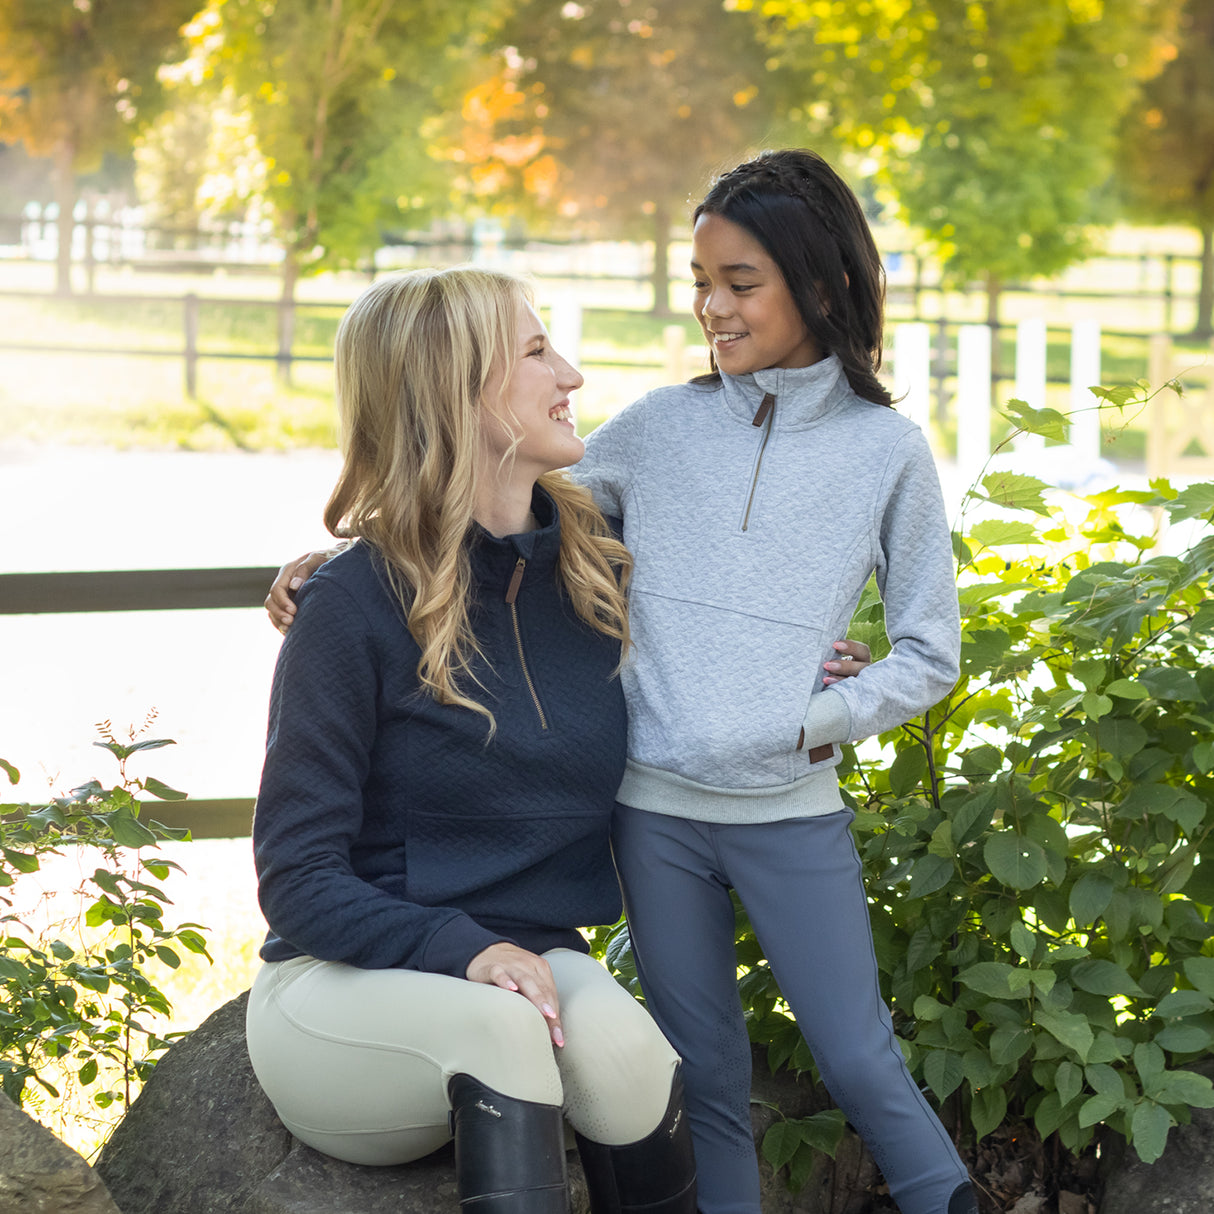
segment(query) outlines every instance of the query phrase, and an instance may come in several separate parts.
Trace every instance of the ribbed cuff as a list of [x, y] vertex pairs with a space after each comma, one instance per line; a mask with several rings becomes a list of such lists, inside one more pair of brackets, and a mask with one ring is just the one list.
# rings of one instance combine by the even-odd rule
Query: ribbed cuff
[[806, 750], [829, 744], [841, 744], [849, 739], [851, 727], [851, 711], [844, 697], [829, 687], [811, 697], [803, 722], [804, 736], [801, 749]]

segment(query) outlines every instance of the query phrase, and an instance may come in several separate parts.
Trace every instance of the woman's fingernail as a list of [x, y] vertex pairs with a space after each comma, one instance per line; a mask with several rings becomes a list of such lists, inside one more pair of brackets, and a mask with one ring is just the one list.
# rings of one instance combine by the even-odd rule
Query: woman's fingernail
[[303, 583], [303, 579], [295, 576], [289, 583], [289, 589], [295, 590], [301, 587]]
[[559, 1047], [563, 1047], [564, 1043], [563, 1035], [558, 1027], [553, 1030], [552, 1038], [555, 1044]]
[[546, 1003], [542, 1005], [542, 1010], [545, 1016], [549, 1018], [555, 1018], [556, 1013], [551, 1006]]

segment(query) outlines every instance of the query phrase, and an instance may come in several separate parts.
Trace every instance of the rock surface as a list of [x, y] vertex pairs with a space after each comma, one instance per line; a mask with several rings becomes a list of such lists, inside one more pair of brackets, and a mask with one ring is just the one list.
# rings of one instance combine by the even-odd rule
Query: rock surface
[[5, 1096], [0, 1093], [0, 1214], [120, 1214], [97, 1173], [74, 1151]]
[[[1100, 1214], [1207, 1214], [1214, 1209], [1214, 1109], [1192, 1109], [1190, 1125], [1172, 1127], [1163, 1154], [1153, 1163], [1144, 1165], [1131, 1148], [1120, 1149], [1106, 1172]], [[1192, 1068], [1214, 1079], [1214, 1062]]]
[[[96, 1167], [123, 1214], [389, 1214], [459, 1214], [451, 1147], [402, 1167], [369, 1168], [336, 1161], [298, 1142], [282, 1127], [253, 1075], [244, 1042], [244, 1013], [247, 996], [240, 996], [215, 1012], [205, 1023], [166, 1054], [102, 1152]], [[877, 1180], [871, 1160], [849, 1133], [840, 1149], [837, 1173], [825, 1167], [795, 1196], [764, 1162], [761, 1166], [764, 1214], [863, 1214], [871, 1202], [867, 1188]], [[779, 1115], [801, 1117], [815, 1111], [812, 1087], [787, 1075], [772, 1078], [760, 1062], [756, 1067], [753, 1120], [759, 1138]], [[575, 1151], [568, 1156], [573, 1214], [589, 1211], [584, 1182]], [[846, 1178], [848, 1192], [831, 1192], [835, 1175]]]

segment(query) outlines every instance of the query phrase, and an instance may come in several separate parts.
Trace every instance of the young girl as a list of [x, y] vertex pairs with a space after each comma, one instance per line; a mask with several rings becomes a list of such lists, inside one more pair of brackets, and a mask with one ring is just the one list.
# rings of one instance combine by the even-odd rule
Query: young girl
[[[976, 1194], [945, 1130], [909, 1075], [880, 994], [860, 864], [835, 776], [841, 745], [893, 728], [940, 700], [958, 678], [959, 622], [949, 531], [930, 450], [918, 428], [897, 413], [879, 380], [884, 274], [859, 203], [837, 174], [812, 151], [763, 154], [720, 177], [696, 211], [693, 237], [694, 309], [710, 346], [712, 374], [646, 395], [591, 435], [576, 473], [608, 515], [619, 517], [635, 563], [630, 592], [632, 655], [622, 674], [628, 711], [628, 759], [613, 823], [613, 847], [643, 990], [655, 1018], [681, 1057], [697, 1164], [700, 1214], [759, 1214], [759, 1183], [749, 1112], [751, 1053], [737, 988], [732, 890], [737, 892], [830, 1092], [870, 1147], [903, 1214], [977, 1214]], [[863, 588], [874, 571], [884, 600], [890, 655], [846, 679], [852, 648], [830, 640], [843, 635]], [[284, 566], [266, 605], [279, 627], [291, 625], [287, 588], [315, 559]]]
[[[736, 988], [734, 889], [741, 900], [829, 1091], [871, 1149], [903, 1214], [961, 1214], [978, 1209], [965, 1167], [905, 1065], [879, 990], [861, 867], [834, 773], [840, 745], [892, 729], [940, 700], [958, 676], [959, 618], [949, 531], [932, 458], [921, 431], [894, 410], [878, 378], [884, 290], [880, 261], [858, 202], [837, 174], [814, 152], [783, 151], [762, 155], [720, 177], [696, 211], [693, 238], [694, 309], [712, 353], [713, 374], [645, 396], [591, 435], [577, 474], [607, 514], [621, 518], [635, 565], [629, 603], [634, 656], [622, 672], [628, 711], [628, 761], [613, 825], [613, 845], [643, 991], [654, 1017], [682, 1058], [698, 1167], [701, 1214], [759, 1214], [758, 1176], [749, 1113], [751, 1048]], [[874, 571], [883, 598], [891, 652], [855, 677], [824, 686], [816, 676]]]

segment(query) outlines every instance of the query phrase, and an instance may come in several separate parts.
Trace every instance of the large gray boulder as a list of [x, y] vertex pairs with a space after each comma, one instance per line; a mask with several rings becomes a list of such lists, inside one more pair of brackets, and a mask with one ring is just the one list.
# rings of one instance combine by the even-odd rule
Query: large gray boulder
[[[245, 994], [214, 1012], [198, 1029], [167, 1052], [103, 1150], [96, 1167], [123, 1214], [459, 1214], [451, 1147], [401, 1167], [369, 1168], [340, 1162], [300, 1144], [284, 1129], [256, 1081], [246, 1051], [244, 1035]], [[765, 1163], [761, 1163], [764, 1214], [867, 1214], [876, 1177], [871, 1162], [850, 1133], [840, 1150], [837, 1169], [822, 1167], [802, 1192], [794, 1196]], [[753, 1113], [757, 1141], [778, 1116], [802, 1117], [818, 1110], [813, 1087], [786, 1074], [771, 1078], [760, 1061], [756, 1067]], [[575, 1152], [568, 1158], [574, 1214], [588, 1214], [585, 1186]]]
[[97, 1173], [74, 1151], [5, 1096], [0, 1093], [0, 1214], [120, 1214]]
[[[1172, 1127], [1163, 1155], [1151, 1164], [1144, 1164], [1132, 1150], [1122, 1144], [1111, 1152], [1113, 1157], [1105, 1173], [1100, 1214], [1207, 1214], [1214, 1209], [1214, 1109], [1192, 1109], [1190, 1125]], [[1192, 1068], [1214, 1079], [1214, 1063], [1206, 1063]]]

